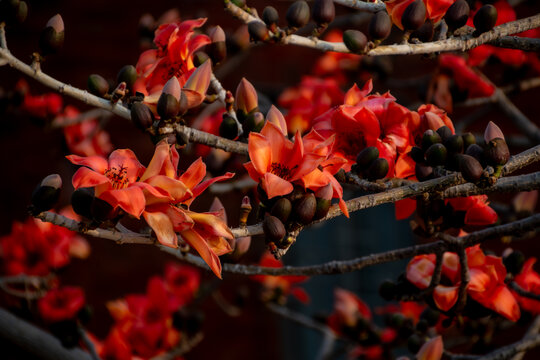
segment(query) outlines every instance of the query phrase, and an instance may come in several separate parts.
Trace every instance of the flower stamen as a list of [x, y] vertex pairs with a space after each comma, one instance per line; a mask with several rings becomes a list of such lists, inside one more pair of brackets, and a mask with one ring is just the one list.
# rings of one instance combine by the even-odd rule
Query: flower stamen
[[120, 164], [120, 168], [113, 167], [109, 169], [105, 170], [104, 175], [111, 181], [113, 189], [121, 189], [125, 188], [129, 185], [129, 181], [127, 177], [127, 168]]

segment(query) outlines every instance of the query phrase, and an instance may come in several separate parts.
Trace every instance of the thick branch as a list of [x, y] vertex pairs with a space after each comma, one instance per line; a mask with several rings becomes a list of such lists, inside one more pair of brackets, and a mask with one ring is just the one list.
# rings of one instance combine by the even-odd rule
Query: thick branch
[[505, 36], [490, 42], [490, 45], [506, 48], [514, 49], [518, 49], [526, 51], [536, 51], [540, 50], [540, 39], [534, 38], [527, 38], [515, 36]]
[[446, 189], [442, 194], [443, 198], [465, 197], [467, 196], [485, 194], [490, 193], [511, 192], [531, 191], [540, 188], [540, 172], [533, 173], [511, 177], [500, 178], [495, 185], [489, 187], [481, 188], [472, 183], [463, 184]]
[[370, 3], [365, 1], [359, 0], [334, 0], [335, 3], [338, 4], [358, 10], [362, 11], [377, 12], [383, 10], [387, 9], [386, 8], [385, 4], [382, 2]]
[[24, 351], [38, 358], [48, 360], [92, 360], [91, 356], [87, 353], [77, 348], [69, 350], [63, 347], [58, 339], [52, 335], [17, 317], [0, 307], [0, 336], [9, 342], [15, 344]]
[[[540, 13], [531, 17], [526, 18], [500, 25], [491, 30], [476, 37], [469, 34], [462, 37], [418, 44], [400, 44], [381, 46], [376, 47], [365, 54], [371, 56], [425, 54], [438, 52], [459, 51], [466, 51], [504, 36], [522, 32], [540, 26]], [[292, 34], [281, 38], [279, 43], [296, 45], [314, 48], [323, 51], [330, 51], [348, 53], [350, 52], [342, 42], [327, 42], [314, 37], [305, 37]], [[234, 16], [246, 23], [254, 21], [261, 21], [230, 2], [229, 0], [225, 0], [225, 8]]]

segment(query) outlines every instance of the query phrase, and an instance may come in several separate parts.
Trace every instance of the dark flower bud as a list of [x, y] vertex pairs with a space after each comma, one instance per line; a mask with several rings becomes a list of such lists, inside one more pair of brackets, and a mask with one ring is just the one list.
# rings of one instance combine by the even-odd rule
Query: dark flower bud
[[442, 165], [446, 162], [447, 154], [447, 149], [443, 144], [437, 143], [430, 146], [425, 153], [427, 164], [434, 167], [437, 166]]
[[343, 41], [347, 48], [353, 53], [362, 53], [365, 51], [367, 43], [367, 37], [361, 31], [355, 30], [346, 30], [343, 34]]
[[424, 319], [420, 319], [416, 325], [416, 331], [421, 332], [419, 333], [425, 334], [427, 331], [429, 327], [427, 321]]
[[524, 255], [521, 251], [517, 250], [513, 250], [511, 253], [503, 257], [503, 263], [509, 273], [516, 275], [520, 273], [524, 264], [525, 260], [525, 256]]
[[387, 160], [383, 158], [378, 158], [369, 166], [366, 172], [367, 179], [371, 181], [384, 178], [387, 174], [389, 170], [389, 165]]
[[170, 119], [175, 117], [179, 113], [180, 109], [180, 102], [179, 104], [181, 89], [177, 78], [173, 76], [168, 82], [164, 85], [162, 93], [158, 101], [157, 108], [158, 113], [162, 119]]
[[153, 125], [154, 120], [154, 116], [150, 109], [142, 102], [136, 102], [131, 105], [130, 116], [131, 114], [131, 119], [135, 126], [143, 131], [149, 128]]
[[410, 352], [414, 354], [418, 353], [418, 352], [422, 346], [425, 342], [424, 338], [418, 334], [415, 333], [410, 336], [407, 341], [407, 347]]
[[478, 35], [491, 30], [495, 26], [497, 19], [498, 15], [497, 10], [493, 5], [489, 4], [483, 6], [478, 10], [474, 16], [473, 21], [476, 30], [474, 34]]
[[495, 138], [487, 143], [484, 151], [484, 155], [486, 160], [488, 164], [493, 166], [504, 165], [509, 161], [510, 155], [509, 149], [504, 139], [500, 138]]
[[447, 148], [448, 152], [456, 154], [458, 153], [462, 153], [463, 151], [463, 138], [459, 135], [452, 135], [445, 140], [444, 141], [444, 146]]
[[464, 144], [464, 150], [466, 151], [470, 145], [475, 144], [476, 144], [476, 139], [474, 135], [471, 133], [469, 132], [462, 135], [462, 136]]
[[424, 134], [423, 135], [421, 142], [421, 148], [426, 152], [428, 148], [434, 144], [439, 143], [441, 143], [442, 140], [439, 134], [432, 130], [426, 130]]
[[424, 152], [420, 147], [414, 146], [416, 147], [412, 147], [410, 153], [409, 153], [411, 157], [416, 163], [420, 163], [424, 162]]
[[315, 214], [316, 210], [317, 202], [314, 194], [310, 193], [305, 195], [295, 202], [293, 214], [295, 219], [302, 224], [307, 224], [311, 222]]
[[71, 204], [74, 212], [83, 217], [90, 219], [92, 218], [91, 211], [91, 207], [94, 197], [94, 188], [79, 188], [72, 193], [71, 200]]
[[117, 75], [117, 83], [125, 82], [128, 89], [131, 91], [135, 82], [137, 79], [138, 75], [136, 69], [133, 65], [125, 65], [125, 66], [121, 68]]
[[299, 186], [294, 186], [293, 190], [289, 195], [288, 193], [287, 197], [290, 201], [294, 203], [295, 202], [304, 196], [305, 193], [303, 187]]
[[304, 26], [309, 22], [310, 14], [310, 10], [308, 4], [304, 1], [295, 1], [288, 9], [286, 14], [286, 18], [289, 28], [300, 28]]
[[317, 190], [315, 194], [316, 199], [317, 203], [315, 214], [313, 220], [318, 220], [326, 216], [329, 210], [331, 205], [331, 201], [333, 194], [333, 190], [331, 184], [327, 184], [327, 185]]
[[464, 0], [458, 0], [449, 7], [444, 17], [445, 20], [451, 32], [452, 31], [458, 29], [465, 25], [468, 19], [470, 10], [469, 4]]
[[213, 63], [217, 64], [218, 63], [225, 59], [227, 50], [226, 45], [226, 38], [225, 34], [223, 30], [220, 26], [214, 26], [209, 32], [209, 36], [212, 42], [207, 46], [209, 55], [212, 59]]
[[219, 132], [220, 136], [221, 136], [228, 139], [235, 139], [238, 135], [238, 126], [236, 121], [232, 116], [227, 113], [223, 113], [223, 119], [221, 123], [219, 128]]
[[379, 294], [385, 301], [390, 301], [394, 299], [396, 294], [395, 289], [396, 291], [396, 287], [395, 283], [390, 280], [385, 280], [379, 287], [378, 292], [379, 290]]
[[433, 168], [429, 166], [424, 165], [420, 163], [417, 163], [415, 167], [415, 174], [418, 180], [420, 181], [424, 181], [432, 178], [433, 176]]
[[248, 132], [259, 132], [261, 131], [263, 126], [264, 126], [264, 116], [261, 112], [257, 111], [251, 114], [250, 114], [246, 117], [245, 124], [245, 130]]
[[4, 21], [10, 25], [13, 23], [22, 23], [26, 18], [28, 9], [27, 5], [24, 1], [14, 0], [2, 0], [0, 3], [0, 22]]
[[90, 218], [98, 222], [103, 222], [112, 219], [116, 214], [114, 207], [107, 202], [97, 197], [93, 197], [90, 209], [91, 216]]
[[16, 22], [20, 24], [24, 22], [26, 20], [28, 12], [28, 7], [26, 2], [24, 1], [20, 1], [18, 6], [16, 10], [15, 18]]
[[58, 13], [50, 19], [47, 23], [45, 28], [41, 33], [39, 41], [39, 45], [42, 55], [47, 55], [56, 53], [62, 46], [64, 42], [64, 24], [61, 17]]
[[424, 24], [426, 16], [426, 8], [424, 2], [421, 0], [416, 0], [409, 4], [406, 8], [402, 15], [401, 21], [404, 28], [404, 30], [416, 30]]
[[271, 210], [271, 215], [272, 215], [278, 218], [282, 223], [286, 223], [291, 213], [292, 209], [292, 205], [289, 199], [285, 198], [280, 198], [280, 199], [276, 201]]
[[432, 22], [428, 19], [428, 20], [424, 22], [424, 24], [411, 34], [410, 38], [412, 39], [416, 38], [422, 42], [429, 42], [433, 40], [434, 32], [434, 26]]
[[442, 126], [436, 131], [439, 135], [441, 137], [441, 141], [443, 142], [453, 135], [453, 134], [450, 128], [446, 126]]
[[386, 11], [379, 11], [372, 16], [369, 26], [369, 34], [372, 40], [383, 40], [387, 38], [390, 34], [392, 26], [392, 23]]
[[483, 168], [479, 161], [473, 157], [469, 155], [461, 155], [459, 162], [459, 168], [462, 175], [465, 180], [469, 182], [475, 183], [479, 181], [482, 176]]
[[440, 312], [436, 310], [430, 308], [426, 308], [420, 315], [420, 319], [426, 320], [429, 326], [432, 327], [436, 325], [437, 325], [440, 316]]
[[335, 16], [335, 8], [333, 0], [315, 0], [312, 11], [312, 16], [317, 25], [324, 26], [328, 24], [334, 20]]
[[271, 215], [267, 215], [263, 222], [263, 229], [267, 242], [278, 242], [285, 237], [286, 233], [285, 227], [281, 221], [276, 217]]
[[101, 76], [97, 74], [91, 74], [88, 78], [87, 82], [87, 86], [90, 93], [97, 96], [102, 97], [109, 91], [109, 84], [106, 79], [105, 79]]
[[206, 52], [202, 51], [197, 51], [193, 56], [193, 62], [196, 67], [198, 67], [204, 63], [204, 62], [210, 58], [208, 54]]
[[465, 153], [465, 154], [473, 157], [477, 160], [482, 163], [484, 160], [484, 152], [483, 148], [476, 144], [471, 144], [467, 149]]
[[59, 199], [62, 185], [62, 181], [61, 177], [57, 174], [51, 174], [44, 178], [38, 186], [34, 190], [31, 197], [32, 209], [31, 209], [34, 214], [37, 214], [50, 209], [54, 206]]
[[370, 146], [372, 147], [367, 147], [361, 151], [358, 155], [356, 159], [356, 163], [358, 164], [359, 170], [363, 171], [367, 169], [379, 156], [379, 151], [376, 147]]
[[277, 27], [279, 20], [279, 16], [278, 12], [274, 7], [270, 6], [266, 6], [263, 11], [262, 14], [262, 19], [265, 23], [269, 29], [270, 28], [273, 32], [272, 28], [273, 28]]

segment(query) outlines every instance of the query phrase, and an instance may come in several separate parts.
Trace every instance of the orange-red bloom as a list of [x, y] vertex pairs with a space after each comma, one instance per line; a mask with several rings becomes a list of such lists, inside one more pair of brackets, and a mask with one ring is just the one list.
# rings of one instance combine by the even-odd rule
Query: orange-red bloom
[[[430, 19], [433, 23], [437, 23], [442, 19], [449, 7], [453, 4], [455, 0], [422, 0], [426, 7], [426, 19]], [[405, 10], [414, 0], [390, 0], [385, 2], [386, 7], [387, 11], [390, 16], [393, 23], [398, 27], [403, 30], [403, 26], [401, 21], [403, 14]]]
[[[479, 245], [475, 245], [466, 249], [467, 260], [470, 276], [470, 280], [467, 286], [467, 292], [470, 297], [485, 307], [494, 311], [512, 321], [517, 321], [520, 317], [520, 311], [517, 301], [505, 284], [506, 270], [500, 257], [484, 254]], [[460, 267], [458, 254], [446, 251], [443, 256], [442, 273], [443, 282], [453, 285], [438, 285], [433, 292], [433, 299], [438, 308], [444, 311], [450, 310], [458, 300], [458, 293], [460, 282]], [[407, 264], [406, 278], [414, 285], [421, 289], [425, 289], [429, 286], [435, 267], [436, 256], [433, 254], [416, 256]]]
[[329, 327], [338, 334], [343, 334], [344, 328], [352, 328], [356, 327], [358, 321], [362, 319], [367, 321], [371, 321], [372, 315], [368, 305], [366, 304], [358, 297], [353, 293], [344, 289], [336, 288], [334, 291], [334, 312], [328, 317], [327, 322]]
[[496, 222], [498, 218], [497, 214], [489, 205], [487, 195], [478, 195], [474, 196], [446, 199], [445, 203], [451, 205], [454, 211], [460, 211], [465, 212], [464, 223], [468, 225], [477, 225], [481, 226], [486, 225], [490, 225]]
[[[533, 267], [537, 260], [536, 258], [529, 258], [525, 263], [520, 274], [516, 275], [514, 281], [524, 290], [534, 294], [540, 294], [540, 274], [535, 271]], [[534, 314], [540, 313], [540, 301], [518, 295], [517, 293], [513, 292], [522, 308]]]
[[302, 177], [308, 174], [318, 167], [326, 158], [326, 156], [314, 153], [309, 153], [305, 151], [302, 138], [298, 131], [295, 137], [294, 143], [287, 138], [277, 126], [267, 121], [260, 133], [250, 132], [248, 147], [251, 161], [244, 164], [245, 167], [252, 179], [260, 183], [262, 188], [266, 193], [269, 198], [286, 195], [290, 193], [293, 189], [293, 183], [301, 183]]
[[38, 301], [38, 307], [41, 317], [47, 322], [51, 323], [75, 319], [79, 311], [81, 310], [85, 303], [84, 293], [82, 288], [66, 286], [48, 291], [46, 295]]

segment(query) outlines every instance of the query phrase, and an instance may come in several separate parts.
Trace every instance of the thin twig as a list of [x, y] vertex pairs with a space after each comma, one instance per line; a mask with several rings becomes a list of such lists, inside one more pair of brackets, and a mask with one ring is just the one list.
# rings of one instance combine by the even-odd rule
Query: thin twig
[[326, 325], [318, 322], [307, 316], [303, 314], [295, 312], [283, 306], [280, 306], [270, 302], [265, 304], [269, 310], [283, 317], [301, 325], [308, 328], [315, 330], [324, 334], [329, 334], [334, 335], [333, 331]]
[[467, 287], [470, 280], [470, 275], [469, 268], [467, 260], [467, 255], [464, 246], [460, 246], [457, 253], [458, 253], [460, 268], [460, 282], [458, 290], [458, 299], [455, 305], [452, 310], [456, 313], [459, 313], [463, 309], [466, 304], [467, 298]]
[[492, 41], [488, 44], [500, 47], [514, 49], [519, 49], [525, 51], [536, 51], [540, 50], [540, 39], [534, 38], [527, 38], [516, 36], [505, 36], [498, 39]]
[[237, 125], [238, 129], [238, 136], [241, 136], [243, 133], [243, 129], [241, 124], [237, 118], [236, 113], [232, 107], [227, 106], [227, 91], [223, 87], [219, 80], [217, 78], [213, 72], [211, 75], [211, 80], [210, 84], [216, 92], [220, 100], [224, 105], [227, 109], [228, 114], [234, 119]]
[[508, 285], [520, 296], [535, 300], [540, 301], [540, 294], [537, 294], [527, 291], [520, 286], [514, 281], [511, 281]]
[[385, 4], [381, 2], [372, 3], [360, 0], [334, 0], [335, 3], [338, 4], [358, 10], [362, 11], [377, 12], [383, 10], [387, 9], [386, 8]]

